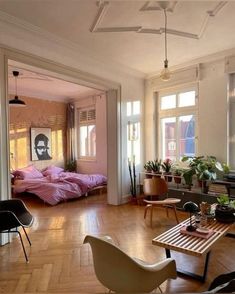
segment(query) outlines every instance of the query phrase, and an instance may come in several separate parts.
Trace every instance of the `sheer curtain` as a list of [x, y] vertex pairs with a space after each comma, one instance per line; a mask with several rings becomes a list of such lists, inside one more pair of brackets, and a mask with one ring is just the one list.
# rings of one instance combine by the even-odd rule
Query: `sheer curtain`
[[75, 108], [73, 104], [71, 103], [70, 102], [67, 106], [67, 163], [75, 160]]

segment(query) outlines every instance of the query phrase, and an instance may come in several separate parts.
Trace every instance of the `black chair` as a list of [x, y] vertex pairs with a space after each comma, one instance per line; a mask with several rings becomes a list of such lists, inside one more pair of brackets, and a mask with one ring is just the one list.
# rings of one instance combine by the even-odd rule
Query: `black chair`
[[28, 263], [28, 259], [24, 245], [20, 231], [19, 232], [18, 227], [22, 227], [25, 234], [30, 245], [31, 247], [31, 243], [29, 238], [26, 232], [25, 228], [30, 227], [32, 224], [34, 219], [33, 217], [26, 207], [23, 201], [19, 199], [13, 199], [9, 200], [6, 200], [0, 201], [0, 233], [18, 233], [20, 238], [20, 239], [23, 249], [26, 261]]

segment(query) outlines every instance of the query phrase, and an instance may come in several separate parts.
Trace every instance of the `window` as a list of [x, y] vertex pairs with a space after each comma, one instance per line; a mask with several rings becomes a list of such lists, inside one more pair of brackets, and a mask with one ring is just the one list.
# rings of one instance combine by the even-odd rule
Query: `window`
[[190, 156], [194, 156], [196, 151], [196, 126], [197, 100], [196, 89], [193, 88], [186, 91], [175, 91], [174, 93], [160, 94], [159, 111], [159, 120], [160, 142], [159, 146], [160, 152], [160, 156], [162, 159], [169, 158], [174, 161], [179, 161], [185, 155]]
[[134, 101], [132, 102], [127, 102], [126, 106], [127, 112], [128, 121], [127, 126], [127, 154], [128, 158], [132, 160], [134, 159], [136, 165], [140, 164], [140, 101]]
[[92, 109], [79, 109], [78, 111], [79, 123], [79, 137], [78, 135], [79, 141], [79, 157], [82, 158], [87, 158], [94, 159], [96, 156], [96, 112], [94, 108], [90, 108]]

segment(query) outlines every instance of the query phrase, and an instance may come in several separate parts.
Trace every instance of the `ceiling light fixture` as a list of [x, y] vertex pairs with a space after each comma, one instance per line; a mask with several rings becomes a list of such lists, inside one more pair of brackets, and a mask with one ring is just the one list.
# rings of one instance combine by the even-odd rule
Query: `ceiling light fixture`
[[14, 71], [12, 72], [14, 77], [15, 77], [15, 96], [13, 100], [12, 98], [9, 102], [10, 107], [11, 106], [22, 107], [26, 106], [25, 102], [22, 100], [20, 100], [17, 94], [17, 77], [19, 76], [19, 72], [18, 71]]
[[161, 72], [160, 76], [161, 80], [166, 81], [170, 80], [171, 74], [168, 68], [167, 50], [167, 18], [166, 7], [164, 7], [165, 24], [164, 32], [165, 34], [165, 53], [164, 68]]

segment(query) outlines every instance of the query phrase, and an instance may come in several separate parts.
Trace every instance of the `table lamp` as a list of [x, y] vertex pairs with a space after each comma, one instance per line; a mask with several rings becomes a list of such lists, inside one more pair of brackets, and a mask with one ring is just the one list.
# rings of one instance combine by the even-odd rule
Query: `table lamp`
[[186, 227], [186, 230], [191, 232], [196, 230], [196, 226], [192, 225], [192, 218], [191, 220], [192, 213], [194, 213], [198, 211], [199, 211], [198, 205], [195, 203], [191, 201], [187, 202], [183, 205], [183, 207], [185, 211], [190, 213], [190, 225]]

